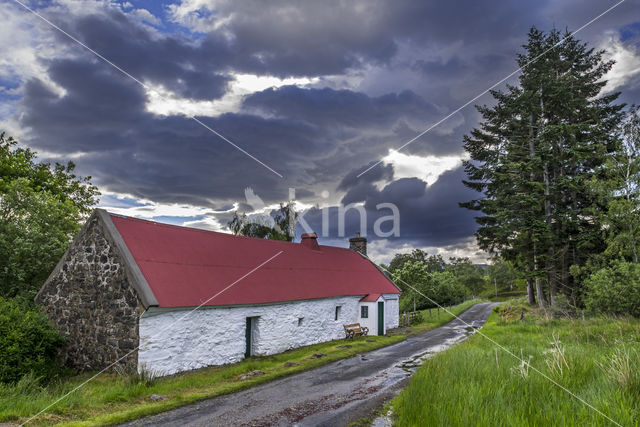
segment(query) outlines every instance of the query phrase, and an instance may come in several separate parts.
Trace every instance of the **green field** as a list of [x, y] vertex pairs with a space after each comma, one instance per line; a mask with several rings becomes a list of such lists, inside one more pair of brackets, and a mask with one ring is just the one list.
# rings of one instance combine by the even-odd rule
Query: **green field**
[[459, 426], [532, 425], [611, 425], [615, 424], [536, 372], [535, 368], [619, 424], [627, 426], [640, 424], [640, 321], [636, 319], [591, 318], [557, 319], [546, 317], [536, 311], [528, 311], [523, 321], [519, 319], [524, 304], [511, 304], [501, 313], [493, 313], [481, 332], [531, 364], [529, 368], [479, 334], [425, 362], [412, 379], [409, 385], [391, 402], [396, 424], [402, 426], [425, 425]]
[[[272, 356], [250, 358], [236, 364], [204, 369], [179, 375], [147, 381], [136, 377], [109, 373], [102, 374], [65, 398], [28, 425], [108, 425], [146, 416], [204, 399], [241, 390], [248, 387], [345, 358], [404, 340], [408, 335], [422, 332], [440, 326], [451, 320], [453, 316], [441, 310], [437, 313], [434, 309], [430, 315], [425, 311], [423, 323], [389, 333], [388, 336], [359, 338], [352, 340], [339, 340], [305, 347]], [[85, 373], [42, 387], [27, 377], [18, 384], [10, 386], [0, 384], [0, 422], [24, 422], [91, 377], [94, 373]], [[458, 314], [479, 301], [473, 300], [450, 308], [451, 312]], [[242, 376], [254, 370], [264, 371], [263, 375], [241, 380]], [[164, 396], [167, 400], [153, 401], [148, 398], [153, 394]], [[320, 358], [312, 358], [315, 353], [326, 354]], [[295, 362], [296, 366], [285, 366], [285, 362]]]

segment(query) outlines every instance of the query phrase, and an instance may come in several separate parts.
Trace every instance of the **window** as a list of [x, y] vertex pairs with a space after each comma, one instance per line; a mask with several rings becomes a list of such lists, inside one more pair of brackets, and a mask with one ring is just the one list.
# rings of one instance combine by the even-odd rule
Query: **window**
[[363, 318], [368, 318], [368, 306], [361, 306], [361, 313], [360, 317]]
[[335, 311], [335, 321], [338, 321], [339, 319], [340, 312], [341, 310], [341, 306], [336, 306]]
[[301, 317], [299, 318], [298, 319], [298, 326], [302, 326], [303, 322], [303, 319], [305, 318]]

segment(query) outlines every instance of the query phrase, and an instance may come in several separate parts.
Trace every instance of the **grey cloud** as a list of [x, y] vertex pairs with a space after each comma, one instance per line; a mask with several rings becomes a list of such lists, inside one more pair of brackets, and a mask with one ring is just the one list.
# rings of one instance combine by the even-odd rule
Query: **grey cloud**
[[344, 176], [337, 188], [339, 190], [348, 190], [362, 183], [374, 183], [378, 181], [385, 180], [390, 181], [393, 177], [393, 167], [390, 165], [379, 165], [360, 177], [357, 176], [363, 171], [374, 165], [376, 162], [372, 162], [361, 169], [353, 170]]
[[[312, 203], [323, 188], [345, 191], [343, 202], [364, 202], [372, 222], [380, 215], [375, 207], [378, 203], [395, 202], [401, 210], [401, 238], [396, 240], [423, 246], [454, 245], [469, 238], [476, 229], [472, 213], [458, 207], [457, 203], [477, 196], [461, 185], [462, 170], [447, 172], [431, 187], [416, 179], [395, 180], [379, 191], [372, 183], [393, 180], [393, 168], [381, 164], [356, 180], [356, 174], [411, 138], [514, 69], [515, 55], [531, 23], [547, 29], [555, 23], [576, 28], [600, 12], [604, 5], [595, 1], [583, 6], [572, 0], [569, 7], [557, 3], [415, 2], [313, 2], [291, 6], [291, 2], [217, 2], [215, 14], [222, 26], [205, 34], [155, 34], [113, 9], [101, 15], [54, 17], [66, 30], [135, 76], [155, 84], [161, 84], [183, 96], [199, 99], [218, 99], [228, 88], [228, 76], [238, 72], [277, 76], [354, 76], [353, 90], [282, 88], [263, 91], [246, 98], [242, 112], [202, 120], [284, 175], [283, 181], [188, 118], [154, 116], [145, 110], [146, 97], [140, 86], [58, 34], [60, 42], [67, 43], [75, 57], [44, 63], [50, 79], [67, 91], [60, 99], [37, 80], [26, 82], [18, 116], [20, 124], [31, 129], [30, 146], [63, 155], [74, 152], [87, 153], [77, 160], [79, 173], [95, 176], [95, 181], [109, 190], [161, 202], [181, 202], [214, 207], [218, 201], [242, 200], [244, 187], [251, 186], [268, 203], [286, 200], [289, 187], [296, 187], [298, 198]], [[464, 123], [444, 134], [448, 122], [406, 148], [406, 153], [438, 155], [460, 153], [463, 136], [479, 119], [471, 105], [460, 113]], [[593, 40], [602, 30], [634, 20], [627, 4], [580, 33]], [[352, 210], [347, 219], [347, 233], [358, 231], [357, 216]], [[318, 210], [307, 215], [318, 226]], [[634, 91], [622, 97], [633, 100]], [[492, 102], [487, 96], [477, 103]]]
[[[177, 35], [159, 37], [121, 12], [113, 9], [107, 9], [104, 15], [90, 15], [66, 22], [73, 34], [86, 45], [141, 81], [149, 81], [160, 84], [182, 96], [194, 99], [217, 99], [226, 92], [230, 77], [226, 75], [227, 65], [222, 59], [227, 59], [232, 55], [224, 39], [212, 37], [217, 42], [215, 51], [211, 46], [211, 41], [208, 46], [214, 56], [205, 56], [201, 49], [188, 39]], [[62, 34], [56, 34], [60, 41], [71, 45], [75, 48], [81, 49]]]
[[[462, 183], [464, 172], [462, 168], [443, 173], [434, 184], [428, 187], [424, 182], [416, 178], [404, 178], [392, 182], [379, 191], [373, 186], [369, 184], [354, 188], [361, 192], [357, 196], [342, 202], [364, 201], [367, 217], [367, 236], [370, 241], [381, 240], [374, 234], [373, 226], [377, 219], [392, 214], [389, 209], [377, 208], [380, 203], [394, 203], [400, 212], [400, 237], [392, 237], [384, 239], [391, 244], [395, 241], [423, 246], [449, 246], [463, 243], [473, 237], [477, 227], [474, 218], [475, 213], [459, 207], [458, 203], [477, 197], [476, 193], [466, 188]], [[345, 235], [348, 236], [360, 231], [360, 216], [354, 208], [345, 213]], [[328, 239], [339, 239], [338, 207], [327, 208], [330, 228]], [[314, 230], [322, 231], [322, 210], [312, 209], [303, 216]], [[346, 198], [354, 193], [348, 192]]]
[[407, 120], [424, 122], [425, 118], [434, 117], [439, 111], [437, 107], [410, 91], [404, 91], [400, 93], [392, 93], [377, 97], [370, 97], [364, 94], [347, 90], [317, 89], [305, 89], [295, 86], [287, 86], [276, 89], [269, 89], [252, 95], [245, 99], [244, 106], [264, 111], [270, 114], [308, 121], [313, 123], [332, 124], [339, 124], [350, 127], [360, 127], [364, 125], [371, 127], [390, 129], [400, 117]]

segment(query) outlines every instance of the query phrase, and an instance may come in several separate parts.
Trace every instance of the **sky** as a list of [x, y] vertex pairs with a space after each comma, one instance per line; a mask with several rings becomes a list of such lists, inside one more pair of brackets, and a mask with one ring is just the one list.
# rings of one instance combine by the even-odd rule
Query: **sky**
[[[532, 25], [542, 30], [583, 28], [575, 36], [615, 60], [605, 91], [622, 91], [620, 102], [640, 103], [640, 0], [626, 0], [595, 20], [618, 1], [357, 1], [142, 1], [0, 1], [0, 129], [39, 153], [40, 160], [76, 163], [78, 175], [90, 175], [102, 193], [100, 206], [113, 212], [163, 222], [228, 232], [226, 225], [235, 211], [257, 216], [293, 198], [303, 220], [296, 232], [318, 231], [320, 243], [344, 247], [357, 230], [367, 234], [369, 255], [376, 262], [388, 262], [395, 253], [418, 248], [445, 256], [466, 256], [483, 263], [488, 255], [476, 248], [474, 213], [457, 205], [479, 196], [463, 185], [463, 136], [480, 123], [475, 105], [492, 105], [491, 95], [482, 93], [517, 70], [515, 59]], [[517, 83], [517, 72], [496, 87]], [[393, 205], [397, 209], [396, 222], [389, 220]], [[341, 222], [341, 207], [352, 206]]]

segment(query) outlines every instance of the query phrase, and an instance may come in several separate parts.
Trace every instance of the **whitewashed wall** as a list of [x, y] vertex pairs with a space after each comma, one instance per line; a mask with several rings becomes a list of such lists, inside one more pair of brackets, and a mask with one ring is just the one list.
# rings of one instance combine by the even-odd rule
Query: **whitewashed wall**
[[368, 318], [364, 318], [360, 317], [361, 311], [358, 307], [358, 318], [357, 322], [362, 326], [369, 328], [369, 335], [377, 335], [377, 302], [362, 302], [358, 305], [368, 307]]
[[358, 322], [363, 326], [369, 327], [369, 335], [377, 335], [378, 327], [378, 302], [384, 302], [384, 320], [385, 334], [388, 329], [399, 327], [399, 306], [398, 295], [394, 294], [384, 294], [374, 302], [362, 302], [358, 305], [369, 307], [368, 314], [368, 318], [364, 318], [360, 317], [361, 312], [358, 308]]
[[[208, 366], [238, 362], [244, 358], [246, 317], [259, 317], [255, 326], [253, 354], [260, 355], [274, 354], [302, 346], [338, 339], [344, 337], [343, 325], [358, 322], [359, 312], [359, 297], [340, 297], [326, 299], [284, 303], [272, 305], [219, 308], [202, 308], [187, 314], [191, 310], [177, 310], [150, 308], [141, 318], [139, 324], [140, 346], [138, 353], [138, 366], [155, 371], [161, 376]], [[334, 320], [336, 306], [341, 306], [340, 319]], [[370, 317], [376, 312], [370, 308]], [[298, 327], [298, 318], [304, 318]], [[397, 324], [398, 312], [395, 316]]]
[[395, 294], [384, 294], [383, 296], [385, 300], [385, 329], [397, 328], [399, 325], [399, 295]]

